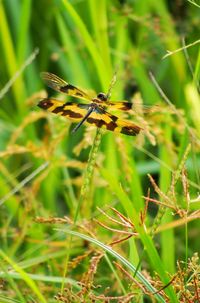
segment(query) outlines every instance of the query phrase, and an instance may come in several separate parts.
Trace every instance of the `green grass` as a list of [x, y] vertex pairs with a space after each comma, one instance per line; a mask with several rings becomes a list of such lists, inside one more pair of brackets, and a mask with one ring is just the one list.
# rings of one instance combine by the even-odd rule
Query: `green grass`
[[[199, 197], [200, 185], [199, 158], [200, 150], [199, 89], [200, 61], [198, 27], [199, 5], [186, 0], [179, 6], [171, 1], [133, 1], [53, 0], [32, 1], [8, 0], [0, 2], [0, 85], [0, 205], [1, 209], [0, 228], [0, 302], [102, 302], [106, 301], [137, 302], [198, 302], [198, 290], [200, 286], [197, 252], [199, 253], [198, 233], [199, 229]], [[70, 83], [91, 90], [107, 92], [113, 76], [117, 72], [116, 82], [112, 89], [111, 100], [139, 100], [145, 104], [158, 107], [154, 113], [126, 117], [145, 129], [136, 138], [99, 130], [85, 125], [76, 134], [71, 134], [71, 122], [37, 108], [37, 103], [48, 94], [54, 93], [45, 87], [40, 77], [40, 71], [53, 72]], [[66, 100], [65, 96], [58, 95], [59, 99]], [[135, 95], [135, 85], [140, 93]], [[125, 114], [118, 112], [118, 116]]]

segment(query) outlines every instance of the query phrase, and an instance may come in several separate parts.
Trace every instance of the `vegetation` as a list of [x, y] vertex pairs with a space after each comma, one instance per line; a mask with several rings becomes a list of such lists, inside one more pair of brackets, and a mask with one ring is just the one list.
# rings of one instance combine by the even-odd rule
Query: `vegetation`
[[[1, 209], [0, 226], [0, 302], [189, 302], [200, 302], [199, 234], [200, 198], [200, 120], [199, 77], [200, 73], [199, 30], [199, 1], [112, 0], [54, 0], [1, 0], [0, 5], [0, 102], [0, 205]], [[118, 117], [132, 121], [143, 128], [139, 136], [133, 137], [102, 130], [85, 124], [75, 133], [70, 133], [74, 126], [70, 121], [37, 108], [37, 102], [49, 95], [65, 101], [72, 99], [62, 94], [57, 94], [45, 86], [40, 77], [42, 71], [52, 72], [74, 85], [90, 90], [107, 92], [111, 84], [111, 100], [126, 100], [138, 104], [137, 113], [128, 115], [122, 111], [115, 113]], [[149, 106], [150, 110], [143, 111], [142, 103]]]

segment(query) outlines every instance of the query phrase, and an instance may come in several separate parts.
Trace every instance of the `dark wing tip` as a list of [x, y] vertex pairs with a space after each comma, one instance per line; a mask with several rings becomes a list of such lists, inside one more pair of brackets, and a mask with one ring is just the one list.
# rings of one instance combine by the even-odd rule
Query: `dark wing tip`
[[142, 128], [136, 125], [132, 125], [134, 126], [129, 127], [131, 126], [126, 126], [122, 127], [122, 131], [121, 131], [122, 133], [127, 135], [134, 136], [138, 135], [139, 133], [142, 129]]
[[51, 100], [47, 98], [46, 98], [42, 100], [36, 105], [39, 107], [43, 109], [47, 109], [53, 105]]

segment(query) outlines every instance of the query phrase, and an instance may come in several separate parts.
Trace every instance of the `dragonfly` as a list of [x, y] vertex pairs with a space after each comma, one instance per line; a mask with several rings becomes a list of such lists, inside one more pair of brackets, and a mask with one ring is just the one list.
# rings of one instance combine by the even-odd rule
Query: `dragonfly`
[[136, 136], [143, 128], [131, 122], [121, 119], [114, 115], [109, 113], [106, 109], [115, 110], [119, 110], [127, 112], [133, 108], [133, 103], [125, 101], [112, 102], [108, 100], [109, 98], [109, 94], [101, 93], [101, 92], [92, 98], [88, 93], [81, 89], [68, 83], [56, 75], [48, 72], [42, 72], [41, 76], [46, 85], [54, 90], [58, 92], [63, 93], [69, 96], [81, 99], [90, 103], [87, 103], [64, 102], [53, 98], [46, 98], [41, 100], [38, 104], [39, 107], [52, 113], [66, 117], [74, 122], [78, 123], [71, 132], [76, 132], [84, 122], [94, 125], [98, 128], [102, 128], [113, 132], [120, 133], [131, 136]]

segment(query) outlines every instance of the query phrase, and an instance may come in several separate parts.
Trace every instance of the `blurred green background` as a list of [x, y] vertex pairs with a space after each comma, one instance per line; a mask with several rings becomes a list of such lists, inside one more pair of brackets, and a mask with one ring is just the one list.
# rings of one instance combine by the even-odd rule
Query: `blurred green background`
[[[145, 281], [159, 288], [167, 283], [177, 271], [176, 260], [186, 261], [199, 251], [199, 220], [200, 114], [199, 86], [200, 64], [199, 39], [199, 3], [191, 1], [143, 0], [112, 1], [79, 0], [75, 1], [47, 0], [34, 1], [28, 0], [1, 0], [0, 5], [0, 204], [1, 209], [0, 226], [1, 259], [0, 263], [2, 283], [0, 296], [1, 302], [57, 302], [54, 296], [66, 286], [63, 276], [69, 279], [68, 293], [63, 296], [63, 302], [97, 302], [103, 301], [92, 296], [106, 294], [106, 287], [110, 287], [109, 294], [113, 296], [126, 295], [133, 290], [119, 269], [112, 264], [112, 257], [105, 256], [97, 266], [95, 278], [90, 276], [86, 283], [101, 284], [100, 291], [90, 288], [76, 297], [79, 288], [78, 281], [83, 281], [83, 273], [89, 273], [95, 246], [91, 243], [55, 230], [55, 224], [64, 223], [60, 228], [67, 232], [73, 228], [83, 234], [88, 234], [105, 244], [118, 240], [113, 249], [136, 267], [141, 262], [140, 270], [145, 269], [153, 276], [157, 271], [157, 284], [145, 276]], [[72, 84], [87, 90], [107, 92], [116, 71], [116, 82], [112, 90], [111, 100], [118, 101], [140, 102], [155, 109], [147, 114], [126, 115], [122, 112], [115, 113], [119, 117], [132, 120], [144, 129], [136, 138], [105, 131], [100, 131], [92, 126], [83, 126], [74, 134], [70, 133], [74, 126], [70, 121], [39, 109], [36, 104], [48, 95], [64, 101], [73, 99], [57, 94], [45, 86], [40, 77], [42, 71], [52, 72]], [[184, 294], [173, 285], [155, 298], [159, 302], [183, 302]], [[128, 302], [152, 302], [154, 295], [145, 294], [141, 289], [136, 287], [136, 294]], [[137, 239], [121, 240], [124, 236], [123, 231], [130, 231], [138, 231]], [[131, 220], [135, 227], [122, 226], [116, 222], [124, 222], [118, 212]], [[142, 219], [148, 194], [151, 198], [144, 220]], [[108, 217], [101, 213], [100, 209], [107, 213]], [[104, 227], [97, 222], [103, 222]]]

